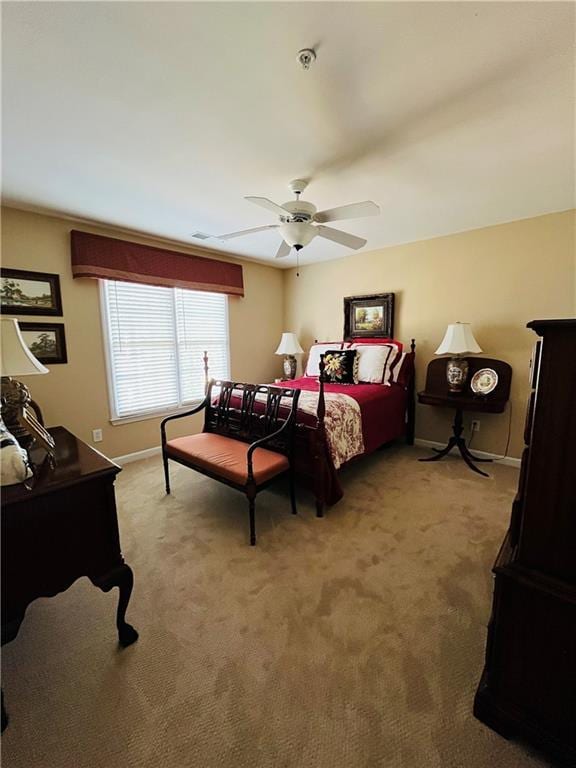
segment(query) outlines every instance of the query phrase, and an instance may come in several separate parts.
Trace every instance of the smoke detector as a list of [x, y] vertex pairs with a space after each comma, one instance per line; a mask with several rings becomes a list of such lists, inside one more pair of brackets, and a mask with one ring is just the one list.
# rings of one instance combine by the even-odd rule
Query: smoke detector
[[306, 48], [299, 51], [297, 56], [297, 60], [301, 65], [304, 70], [308, 70], [313, 62], [316, 60], [316, 52], [312, 49]]

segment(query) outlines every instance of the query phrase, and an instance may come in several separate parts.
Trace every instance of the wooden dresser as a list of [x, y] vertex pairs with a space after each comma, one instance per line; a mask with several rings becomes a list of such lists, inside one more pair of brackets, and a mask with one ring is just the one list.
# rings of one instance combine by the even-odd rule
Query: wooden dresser
[[492, 614], [489, 624], [485, 667], [475, 699], [474, 712], [477, 717], [505, 737], [524, 739], [546, 751], [563, 765], [576, 766], [576, 320], [542, 320], [527, 324], [541, 338], [536, 342], [531, 369], [531, 393], [528, 404], [524, 437], [526, 446], [523, 452], [518, 492], [512, 506], [511, 524], [494, 566], [495, 581]]
[[[50, 597], [67, 590], [78, 577], [86, 576], [104, 592], [118, 586], [119, 592], [116, 621], [120, 646], [127, 646], [137, 640], [139, 633], [124, 619], [134, 583], [132, 571], [125, 562], [121, 552], [113, 482], [121, 468], [61, 427], [49, 429], [55, 441], [56, 465], [53, 469], [45, 462], [31, 482], [2, 488], [1, 510], [2, 558], [2, 644], [12, 641], [16, 637], [28, 606], [38, 597]], [[8, 722], [2, 700], [2, 731]], [[44, 457], [43, 451], [33, 451], [33, 458], [41, 461]], [[78, 617], [70, 617], [71, 632]]]

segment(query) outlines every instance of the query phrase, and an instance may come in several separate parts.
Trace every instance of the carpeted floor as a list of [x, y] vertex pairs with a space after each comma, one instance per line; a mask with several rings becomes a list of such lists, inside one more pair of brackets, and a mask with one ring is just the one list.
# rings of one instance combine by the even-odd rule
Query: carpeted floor
[[291, 516], [284, 486], [260, 495], [257, 506], [258, 546], [248, 547], [245, 500], [233, 491], [181, 467], [173, 467], [173, 496], [164, 496], [159, 458], [127, 465], [117, 481], [123, 551], [137, 578], [128, 617], [140, 632], [139, 642], [124, 651], [117, 648], [114, 621], [116, 590], [106, 595], [82, 579], [64, 594], [32, 604], [16, 641], [4, 648], [4, 689], [11, 722], [3, 738], [3, 763], [6, 768], [213, 768], [374, 768], [378, 766], [412, 768], [529, 768], [548, 764], [525, 747], [504, 740], [472, 717], [472, 699], [481, 673], [491, 598], [491, 566], [506, 528], [519, 473], [514, 469], [494, 464], [487, 480], [473, 474], [457, 458], [430, 465], [415, 461], [426, 450], [397, 446], [365, 459], [344, 473], [345, 499], [321, 520], [315, 519], [311, 497], [301, 493], [299, 517]]

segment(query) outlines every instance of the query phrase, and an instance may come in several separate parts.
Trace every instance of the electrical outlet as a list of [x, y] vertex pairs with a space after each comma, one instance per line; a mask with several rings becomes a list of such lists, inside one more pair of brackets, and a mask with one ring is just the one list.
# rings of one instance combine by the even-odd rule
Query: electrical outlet
[[100, 442], [103, 440], [102, 429], [93, 429], [92, 434], [93, 442]]
[[480, 421], [478, 420], [472, 420], [471, 425], [471, 431], [474, 432], [479, 432], [480, 430]]

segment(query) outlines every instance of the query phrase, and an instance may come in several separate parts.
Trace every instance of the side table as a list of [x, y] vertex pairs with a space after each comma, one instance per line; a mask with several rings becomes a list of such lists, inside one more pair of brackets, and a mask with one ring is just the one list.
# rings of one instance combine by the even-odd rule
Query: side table
[[[488, 474], [477, 467], [474, 462], [489, 462], [493, 459], [481, 458], [470, 452], [462, 435], [463, 429], [463, 412], [468, 411], [479, 413], [503, 413], [509, 398], [512, 370], [509, 364], [496, 359], [472, 357], [467, 359], [469, 364], [468, 379], [463, 391], [459, 393], [449, 392], [446, 376], [446, 359], [438, 358], [431, 361], [428, 366], [425, 390], [418, 393], [418, 401], [423, 404], [455, 409], [455, 416], [452, 428], [453, 433], [444, 449], [433, 449], [437, 455], [420, 459], [420, 461], [439, 461], [456, 447], [467, 465], [476, 473], [488, 477]], [[482, 368], [492, 368], [498, 375], [498, 383], [493, 392], [487, 395], [475, 395], [470, 388], [470, 381], [475, 372]]]

